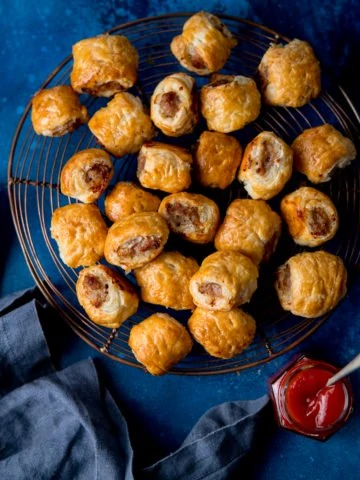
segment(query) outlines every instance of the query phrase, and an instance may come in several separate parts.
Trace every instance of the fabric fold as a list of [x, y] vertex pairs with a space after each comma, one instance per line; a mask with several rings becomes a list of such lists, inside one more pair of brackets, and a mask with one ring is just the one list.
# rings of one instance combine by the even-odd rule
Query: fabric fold
[[178, 450], [143, 470], [136, 467], [126, 422], [113, 398], [99, 380], [97, 370], [92, 360], [81, 361], [61, 371], [55, 371], [38, 316], [39, 311], [47, 312], [39, 301], [34, 299], [37, 294], [36, 290], [22, 292], [0, 301], [0, 360], [1, 364], [0, 389], [0, 477], [9, 480], [35, 479], [120, 480], [227, 480], [244, 465], [249, 452], [253, 451], [256, 438], [261, 434], [268, 416], [268, 396], [246, 402], [228, 402], [213, 408], [202, 416]]

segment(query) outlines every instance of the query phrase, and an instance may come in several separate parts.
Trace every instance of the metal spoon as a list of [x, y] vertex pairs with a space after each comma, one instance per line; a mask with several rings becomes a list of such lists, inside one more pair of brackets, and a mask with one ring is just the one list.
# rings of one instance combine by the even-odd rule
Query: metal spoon
[[327, 381], [326, 386], [329, 386], [346, 376], [357, 369], [360, 368], [360, 354], [357, 355], [357, 356], [338, 372], [334, 375]]

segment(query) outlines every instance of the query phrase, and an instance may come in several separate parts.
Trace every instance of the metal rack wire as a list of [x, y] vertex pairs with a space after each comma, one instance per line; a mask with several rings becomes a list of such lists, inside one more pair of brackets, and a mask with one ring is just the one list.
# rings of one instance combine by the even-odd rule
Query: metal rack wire
[[[96, 146], [94, 138], [86, 126], [71, 134], [60, 138], [37, 137], [32, 128], [29, 103], [20, 121], [14, 136], [8, 167], [9, 197], [14, 224], [28, 265], [37, 284], [46, 298], [63, 316], [76, 333], [94, 348], [120, 362], [140, 368], [126, 343], [131, 326], [162, 307], [142, 303], [139, 311], [118, 329], [112, 330], [96, 325], [87, 318], [77, 301], [75, 287], [79, 270], [70, 269], [60, 261], [56, 244], [51, 238], [49, 229], [52, 213], [58, 207], [75, 201], [60, 194], [59, 186], [61, 170], [64, 164], [76, 151]], [[284, 232], [277, 250], [269, 265], [262, 267], [260, 285], [250, 305], [245, 309], [254, 315], [258, 323], [258, 332], [254, 342], [241, 356], [228, 360], [211, 358], [196, 346], [191, 354], [173, 369], [173, 373], [192, 375], [197, 374], [216, 374], [239, 370], [259, 364], [288, 351], [316, 330], [328, 318], [304, 319], [284, 312], [279, 305], [273, 288], [274, 270], [290, 256], [301, 251]], [[262, 130], [272, 130], [289, 143], [306, 128], [328, 122], [358, 143], [360, 128], [360, 118], [344, 91], [325, 78], [325, 89], [319, 98], [300, 109], [264, 108], [258, 120], [235, 134], [243, 146]], [[172, 37], [181, 32], [182, 26], [189, 14], [182, 13], [144, 19], [114, 27], [109, 33], [126, 35], [139, 51], [139, 82], [133, 90], [147, 104], [156, 85], [163, 77], [181, 69], [169, 48]], [[339, 211], [341, 222], [339, 232], [333, 240], [325, 245], [325, 249], [341, 256], [349, 271], [350, 280], [358, 265], [360, 252], [360, 177], [357, 161], [336, 174], [330, 183], [320, 185], [321, 190], [331, 196]], [[253, 76], [262, 56], [271, 43], [286, 42], [290, 40], [265, 27], [236, 17], [219, 15], [239, 40], [222, 72]], [[247, 196], [236, 180], [229, 188], [222, 192], [216, 190], [203, 192], [217, 201], [223, 213], [232, 199]], [[115, 161], [115, 176], [110, 187], [118, 180], [135, 180], [136, 156], [130, 155]], [[53, 71], [41, 88], [68, 83], [73, 58], [69, 56]], [[194, 134], [176, 139], [158, 138], [165, 141], [191, 147], [205, 125], [201, 123]], [[104, 99], [83, 96], [82, 100], [91, 115], [105, 103]], [[283, 193], [288, 192], [307, 182], [302, 177], [295, 174]], [[186, 251], [201, 259], [201, 251], [187, 244]], [[169, 312], [184, 323], [190, 314]], [[276, 211], [279, 206], [279, 198], [269, 202]], [[199, 88], [207, 79], [195, 77]], [[185, 247], [180, 243], [174, 246], [181, 251]], [[98, 206], [103, 212], [103, 198]], [[130, 275], [129, 279], [135, 284], [135, 278]]]

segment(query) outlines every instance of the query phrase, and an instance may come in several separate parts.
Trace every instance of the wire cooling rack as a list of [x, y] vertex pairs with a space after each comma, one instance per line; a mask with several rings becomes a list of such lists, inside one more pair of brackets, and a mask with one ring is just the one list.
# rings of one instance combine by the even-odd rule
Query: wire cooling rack
[[[13, 139], [8, 168], [9, 196], [13, 219], [26, 261], [37, 284], [51, 305], [55, 307], [79, 336], [97, 350], [117, 361], [140, 368], [127, 343], [131, 327], [154, 312], [165, 310], [160, 307], [142, 303], [138, 312], [118, 329], [111, 330], [97, 325], [89, 320], [77, 301], [75, 287], [79, 269], [68, 268], [59, 258], [57, 246], [50, 236], [51, 213], [57, 208], [75, 201], [59, 193], [60, 173], [64, 164], [76, 151], [96, 146], [95, 140], [86, 125], [75, 132], [60, 138], [46, 138], [35, 135], [31, 124], [29, 103], [20, 121]], [[305, 249], [296, 247], [284, 229], [278, 248], [270, 263], [261, 268], [259, 287], [249, 305], [244, 308], [257, 319], [258, 329], [254, 343], [242, 354], [233, 359], [222, 360], [209, 357], [197, 344], [189, 356], [172, 369], [173, 373], [192, 375], [224, 373], [239, 370], [265, 362], [293, 348], [313, 332], [326, 320], [327, 316], [315, 319], [296, 317], [282, 310], [278, 302], [273, 285], [276, 268], [288, 258]], [[262, 130], [271, 130], [289, 143], [306, 128], [329, 122], [355, 142], [358, 146], [360, 119], [353, 105], [343, 90], [323, 75], [323, 92], [319, 98], [300, 109], [274, 108], [263, 108], [258, 120], [235, 134], [243, 146]], [[182, 13], [143, 19], [115, 27], [108, 33], [126, 35], [139, 51], [139, 82], [133, 90], [147, 104], [156, 85], [164, 76], [182, 70], [169, 48], [171, 39], [181, 31], [184, 22], [190, 14]], [[331, 182], [319, 186], [321, 190], [330, 195], [339, 210], [340, 227], [336, 237], [325, 245], [325, 249], [342, 257], [348, 269], [350, 286], [359, 261], [360, 207], [359, 168], [356, 160], [345, 169], [336, 173]], [[226, 74], [238, 74], [254, 76], [261, 58], [271, 43], [286, 42], [290, 40], [265, 27], [236, 17], [218, 15], [239, 40], [222, 72]], [[226, 191], [208, 190], [200, 192], [216, 200], [223, 215], [228, 204], [235, 198], [248, 196], [236, 180]], [[119, 180], [134, 180], [137, 162], [135, 155], [129, 155], [115, 161], [115, 175], [109, 189]], [[68, 83], [72, 65], [72, 57], [68, 56], [50, 75], [40, 88]], [[200, 260], [212, 251], [213, 247], [173, 242], [168, 246]], [[158, 140], [190, 147], [206, 127], [201, 121], [194, 134], [175, 139], [159, 135]], [[304, 177], [294, 174], [284, 191], [269, 204], [279, 212], [279, 202], [283, 195], [306, 183]], [[81, 96], [91, 115], [106, 103], [105, 99]], [[185, 324], [190, 312], [168, 312]], [[195, 76], [199, 88], [209, 80]], [[128, 279], [136, 286], [135, 278], [129, 274]], [[104, 211], [102, 198], [98, 203], [100, 210]]]

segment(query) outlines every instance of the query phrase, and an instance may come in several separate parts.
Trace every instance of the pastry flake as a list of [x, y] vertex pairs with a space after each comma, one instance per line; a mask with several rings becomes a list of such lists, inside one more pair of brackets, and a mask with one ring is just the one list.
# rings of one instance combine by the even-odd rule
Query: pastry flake
[[137, 177], [142, 186], [146, 188], [161, 190], [170, 193], [176, 193], [186, 189], [191, 185], [191, 178], [192, 156], [190, 152], [183, 148], [158, 142], [150, 142], [143, 145], [139, 154], [138, 159]]
[[138, 55], [137, 51], [126, 37], [117, 35], [112, 35], [104, 34], [77, 42], [72, 48], [74, 63], [70, 78], [72, 86], [77, 93], [87, 93], [96, 96], [105, 97], [109, 97], [117, 93], [131, 88], [135, 83], [137, 79], [138, 59]]
[[164, 78], [157, 86], [151, 98], [151, 118], [155, 125], [166, 135], [176, 137], [186, 134], [191, 133], [195, 127], [199, 119], [198, 96], [196, 90], [196, 83], [194, 79], [185, 73], [176, 73]]
[[50, 88], [41, 90], [35, 94], [32, 100], [32, 107], [31, 118], [34, 130], [39, 135], [54, 137], [62, 136], [73, 131], [88, 121], [88, 113], [86, 107], [81, 104], [77, 95], [74, 91], [71, 86], [65, 85], [61, 85]]
[[89, 317], [95, 323], [110, 328], [118, 328], [123, 322], [138, 310], [139, 300], [132, 286], [122, 275], [108, 267], [103, 265], [95, 265], [81, 270], [76, 285], [77, 298]]
[[223, 67], [231, 53], [231, 49], [237, 44], [237, 41], [225, 25], [215, 15], [202, 11], [190, 17], [184, 24], [182, 34], [173, 38], [170, 46], [171, 50], [174, 55], [184, 68], [200, 75], [206, 75], [219, 70]]
[[272, 210], [266, 202], [261, 200], [236, 199], [229, 205], [223, 222], [216, 233], [215, 240], [215, 246], [217, 250], [232, 251], [237, 251], [247, 256], [256, 264], [268, 260], [275, 250], [281, 233], [281, 220], [278, 214]]
[[229, 75], [224, 75], [214, 74], [211, 79], [210, 83], [201, 88], [200, 98], [201, 102], [201, 112], [205, 119], [209, 130], [226, 133], [241, 129], [258, 117], [260, 113], [261, 103], [261, 97], [254, 81], [249, 77]]
[[271, 45], [264, 55], [261, 61], [258, 69], [264, 101], [268, 104], [274, 106], [301, 107], [320, 94], [321, 84], [320, 65], [310, 44], [307, 42], [296, 39], [285, 45]]
[[335, 206], [329, 197], [323, 193], [311, 187], [302, 187], [283, 198], [280, 206], [282, 215], [288, 227], [289, 232], [296, 244], [312, 247], [318, 246], [333, 238], [338, 229], [339, 223], [338, 213]]
[[141, 287], [141, 296], [142, 300], [148, 303], [161, 305], [176, 310], [193, 310], [195, 306], [189, 290], [189, 283], [192, 276], [196, 273], [199, 268], [198, 263], [193, 258], [184, 256], [180, 253], [176, 251], [170, 252], [163, 252], [156, 258], [144, 266], [135, 270], [135, 274], [138, 285]]
[[353, 142], [348, 138], [344, 136], [330, 124], [326, 124], [305, 130], [294, 140], [292, 146], [294, 157], [294, 162], [296, 169], [305, 175], [314, 184], [329, 181], [334, 170], [338, 168], [343, 168], [356, 158], [357, 153]]
[[197, 307], [188, 321], [188, 327], [197, 342], [200, 343], [209, 354], [214, 357], [226, 359], [232, 358], [242, 353], [253, 341], [256, 331], [256, 323], [253, 317], [240, 309], [235, 308], [227, 312], [215, 311], [211, 311]]
[[244, 183], [244, 187], [252, 199], [258, 199], [269, 200], [279, 193], [283, 188], [292, 175], [293, 159], [293, 154], [291, 148], [280, 138], [272, 132], [260, 132], [247, 146], [245, 150], [238, 176], [238, 180]]
[[182, 192], [170, 195], [164, 198], [161, 203], [159, 208], [159, 212], [166, 221], [171, 231], [179, 235], [186, 240], [196, 243], [203, 244], [211, 242], [214, 238], [217, 228], [219, 224], [220, 216], [219, 208], [214, 201], [200, 194]]
[[125, 181], [123, 182], [118, 182], [110, 193], [105, 197], [105, 214], [113, 223], [134, 213], [147, 212], [157, 212], [161, 201], [157, 196], [146, 191], [134, 183]]
[[140, 99], [126, 92], [116, 94], [114, 98], [108, 103], [106, 107], [100, 109], [93, 115], [88, 124], [91, 131], [101, 145], [116, 157], [121, 157], [126, 154], [138, 152], [144, 142], [151, 140], [155, 136], [155, 131], [149, 116], [145, 111], [142, 103]]
[[347, 272], [340, 257], [334, 255], [324, 251], [318, 251], [314, 252], [307, 252], [298, 254], [292, 257], [283, 265], [278, 269], [275, 286], [281, 305], [283, 309], [289, 311], [293, 314], [308, 318], [315, 318], [325, 314], [334, 309], [346, 293]]
[[97, 206], [92, 204], [72, 204], [57, 208], [53, 213], [51, 223], [51, 235], [57, 242], [61, 259], [67, 265], [72, 268], [83, 266], [89, 266], [94, 264], [102, 258], [104, 254], [104, 245], [108, 230], [106, 225]]
[[144, 365], [148, 372], [154, 375], [162, 375], [168, 372], [172, 367], [186, 356], [191, 350], [193, 343], [190, 336], [185, 328], [181, 324], [168, 314], [162, 313], [156, 313], [134, 326], [131, 330], [129, 338], [129, 345], [134, 355], [139, 362]]
[[168, 238], [169, 230], [165, 221], [157, 212], [142, 212], [135, 213], [116, 222], [110, 228], [106, 238], [104, 251], [106, 260], [111, 264], [122, 267], [125, 271], [129, 271], [135, 268], [141, 267], [155, 258], [161, 253]]
[[106, 152], [102, 150], [93, 148], [80, 151], [74, 154], [66, 163], [61, 172], [60, 185], [62, 194], [79, 200], [85, 203], [92, 203], [96, 201], [106, 189], [114, 173], [114, 170], [110, 155]]
[[194, 168], [196, 177], [199, 183], [205, 187], [224, 189], [231, 184], [234, 179], [242, 157], [242, 148], [238, 141], [233, 137], [222, 133], [205, 131], [200, 136], [195, 152], [194, 159]]
[[205, 258], [202, 263], [199, 270], [194, 274], [190, 281], [190, 292], [196, 305], [209, 310], [229, 311], [234, 307], [241, 305], [250, 301], [252, 295], [257, 288], [258, 268], [250, 259], [241, 253], [229, 251], [220, 251], [212, 254]]

